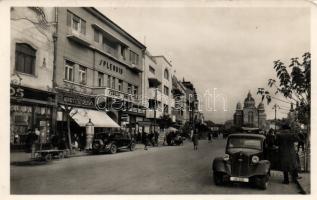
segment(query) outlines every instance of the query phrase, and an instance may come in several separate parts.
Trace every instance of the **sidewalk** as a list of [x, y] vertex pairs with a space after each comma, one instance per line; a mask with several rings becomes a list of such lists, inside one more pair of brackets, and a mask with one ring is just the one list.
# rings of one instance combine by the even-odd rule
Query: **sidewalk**
[[[32, 161], [31, 157], [31, 153], [19, 152], [11, 152], [10, 155], [10, 163], [24, 163]], [[75, 157], [88, 156], [93, 154], [91, 152], [81, 151], [76, 151], [71, 155], [68, 157]], [[144, 145], [142, 144], [136, 144], [135, 151], [144, 150]], [[148, 149], [157, 148], [167, 147], [168, 146], [159, 145], [158, 147], [148, 146]]]
[[296, 184], [297, 184], [299, 188], [301, 193], [304, 194], [308, 194], [312, 193], [310, 191], [310, 173], [305, 172], [301, 173], [298, 175], [303, 178], [296, 180]]

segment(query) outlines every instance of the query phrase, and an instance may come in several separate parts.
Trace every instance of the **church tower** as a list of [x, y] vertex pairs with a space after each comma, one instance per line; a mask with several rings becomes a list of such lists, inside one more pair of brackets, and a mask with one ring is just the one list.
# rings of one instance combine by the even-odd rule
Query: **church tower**
[[242, 107], [240, 102], [238, 102], [236, 108], [236, 112], [234, 114], [234, 125], [238, 126], [239, 127], [243, 126], [243, 112]]
[[250, 92], [251, 91], [249, 91], [247, 96], [244, 101], [243, 116], [243, 122], [244, 126], [251, 127], [258, 127], [258, 114], [257, 109], [255, 106], [255, 101]]
[[263, 102], [259, 102], [261, 103], [258, 106], [258, 115], [259, 115], [258, 117], [259, 123], [258, 125], [260, 129], [266, 129], [266, 115]]

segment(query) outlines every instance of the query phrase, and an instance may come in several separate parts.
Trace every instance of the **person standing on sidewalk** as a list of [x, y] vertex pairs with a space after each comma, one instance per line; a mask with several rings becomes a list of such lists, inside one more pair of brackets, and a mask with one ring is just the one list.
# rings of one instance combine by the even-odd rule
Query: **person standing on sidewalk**
[[194, 133], [193, 135], [192, 142], [193, 140], [194, 150], [198, 150], [198, 144], [199, 142], [198, 133]]
[[148, 150], [147, 146], [148, 144], [148, 134], [144, 131], [142, 135], [142, 141], [144, 145], [144, 150]]
[[290, 127], [288, 125], [284, 125], [283, 127], [282, 125], [282, 129], [279, 134], [276, 135], [276, 143], [279, 148], [279, 157], [281, 164], [281, 171], [282, 169], [284, 175], [284, 179], [283, 184], [289, 184], [289, 173], [291, 174], [293, 181], [300, 178], [302, 178], [298, 176], [298, 170], [297, 155], [295, 149], [294, 142], [298, 141], [298, 137], [295, 133], [291, 133]]

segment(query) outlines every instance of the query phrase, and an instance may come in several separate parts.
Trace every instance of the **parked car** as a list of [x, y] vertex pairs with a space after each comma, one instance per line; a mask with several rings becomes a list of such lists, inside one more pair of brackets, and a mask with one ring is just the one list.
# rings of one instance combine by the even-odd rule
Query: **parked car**
[[257, 186], [262, 189], [266, 189], [268, 185], [270, 170], [270, 161], [265, 158], [265, 136], [259, 134], [245, 133], [236, 133], [228, 136], [226, 148], [224, 156], [215, 158], [212, 165], [214, 181], [216, 185], [224, 184], [230, 182], [244, 182], [252, 184]]
[[135, 150], [135, 142], [134, 140], [128, 133], [124, 132], [111, 132], [113, 133], [107, 132], [103, 132], [99, 133], [96, 133], [94, 136], [92, 148], [93, 149], [93, 153], [96, 153], [105, 152], [113, 154], [117, 152], [118, 150], [123, 149], [128, 149], [132, 151]]

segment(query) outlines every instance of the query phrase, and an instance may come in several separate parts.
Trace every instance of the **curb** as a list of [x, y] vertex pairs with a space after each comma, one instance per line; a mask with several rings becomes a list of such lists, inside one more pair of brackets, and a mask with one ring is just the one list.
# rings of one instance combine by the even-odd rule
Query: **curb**
[[300, 190], [300, 194], [307, 194], [307, 193], [303, 187], [302, 187], [301, 183], [297, 180], [295, 182]]

